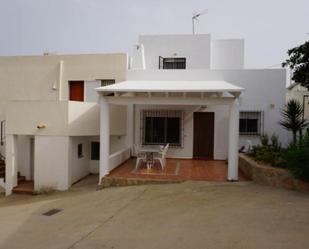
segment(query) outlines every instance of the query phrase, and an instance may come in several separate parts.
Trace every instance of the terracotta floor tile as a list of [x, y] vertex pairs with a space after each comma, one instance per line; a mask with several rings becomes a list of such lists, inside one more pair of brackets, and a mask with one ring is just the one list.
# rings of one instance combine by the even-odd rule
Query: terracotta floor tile
[[[166, 167], [162, 171], [160, 164], [156, 163], [151, 169], [147, 169], [146, 165], [141, 163], [139, 168], [135, 171], [135, 159], [130, 159], [123, 164], [112, 171], [107, 177], [118, 177], [150, 179], [185, 180], [213, 181], [227, 181], [227, 166], [225, 162], [226, 161], [202, 160], [170, 159], [167, 159], [167, 163]], [[241, 182], [249, 179], [239, 170], [239, 179]]]

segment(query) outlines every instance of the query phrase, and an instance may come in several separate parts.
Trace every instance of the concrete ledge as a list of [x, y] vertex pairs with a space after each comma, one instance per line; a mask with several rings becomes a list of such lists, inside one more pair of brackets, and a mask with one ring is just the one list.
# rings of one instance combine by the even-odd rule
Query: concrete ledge
[[98, 187], [98, 189], [101, 189], [110, 187], [129, 186], [141, 185], [158, 184], [166, 184], [177, 183], [181, 183], [184, 181], [178, 180], [174, 180], [148, 179], [135, 178], [117, 177], [108, 177], [108, 176], [102, 178], [101, 183]]
[[243, 154], [240, 154], [239, 159], [239, 168], [249, 177], [255, 182], [260, 184], [272, 186], [276, 187], [305, 192], [309, 192], [309, 183], [295, 179], [291, 173], [288, 170], [280, 168], [276, 168], [269, 165], [265, 165], [255, 161], [249, 157]]
[[129, 147], [127, 148], [125, 148], [114, 153], [109, 156], [109, 165], [110, 163], [109, 171], [111, 171], [123, 163], [130, 158], [131, 154], [131, 151]]

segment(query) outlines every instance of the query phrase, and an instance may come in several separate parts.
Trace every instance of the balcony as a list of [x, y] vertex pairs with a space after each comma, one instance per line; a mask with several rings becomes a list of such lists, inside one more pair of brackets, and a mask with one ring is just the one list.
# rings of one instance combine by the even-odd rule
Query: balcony
[[[7, 103], [6, 114], [6, 134], [33, 135], [67, 136], [98, 136], [100, 133], [100, 114], [99, 105], [96, 103], [92, 103], [72, 101], [11, 101]], [[111, 135], [124, 135], [126, 130], [126, 108], [121, 106], [111, 106], [111, 119], [110, 123], [111, 131]]]

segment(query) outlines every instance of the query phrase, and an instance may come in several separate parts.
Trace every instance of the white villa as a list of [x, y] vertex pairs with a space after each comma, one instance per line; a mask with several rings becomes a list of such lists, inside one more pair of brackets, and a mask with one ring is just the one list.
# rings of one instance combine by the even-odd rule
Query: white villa
[[159, 35], [139, 37], [139, 44], [135, 46], [132, 56], [123, 54], [81, 55], [56, 55], [13, 57], [0, 57], [0, 88], [1, 154], [5, 156], [5, 181], [0, 179], [0, 183], [6, 190], [7, 195], [12, 194], [20, 176], [33, 181], [35, 190], [51, 188], [64, 191], [77, 181], [91, 173], [99, 173], [98, 183], [114, 169], [134, 155], [134, 145], [147, 145], [170, 144], [167, 158], [189, 159], [228, 160], [227, 180], [238, 180], [238, 150], [250, 140], [253, 144], [259, 142], [259, 138], [262, 133], [276, 133], [284, 144], [288, 141], [287, 133], [279, 126], [280, 112], [286, 100], [286, 73], [284, 69], [244, 69], [244, 39], [212, 40], [209, 34], [197, 35]]

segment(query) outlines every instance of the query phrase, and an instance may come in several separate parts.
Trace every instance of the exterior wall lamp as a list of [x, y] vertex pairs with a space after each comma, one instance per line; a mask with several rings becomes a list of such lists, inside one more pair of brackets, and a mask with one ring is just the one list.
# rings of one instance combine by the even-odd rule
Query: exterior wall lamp
[[38, 124], [37, 127], [37, 129], [42, 129], [46, 128], [46, 125], [44, 124]]
[[207, 105], [202, 105], [204, 106], [200, 106], [200, 111], [203, 111], [201, 112], [206, 111], [207, 107]]

